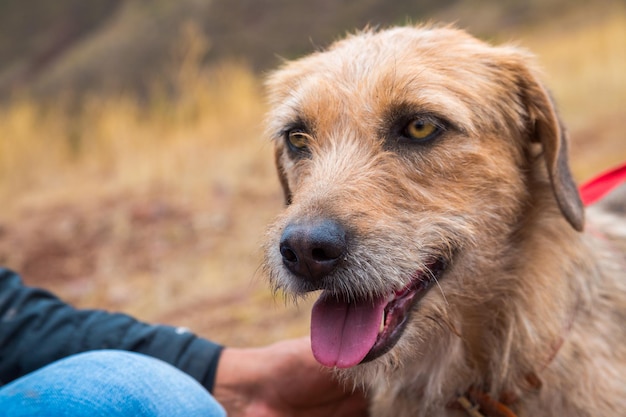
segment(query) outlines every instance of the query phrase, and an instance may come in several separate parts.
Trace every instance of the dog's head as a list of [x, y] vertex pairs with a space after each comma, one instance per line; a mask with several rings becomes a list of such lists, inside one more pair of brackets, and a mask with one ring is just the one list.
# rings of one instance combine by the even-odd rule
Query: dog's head
[[314, 306], [311, 331], [314, 354], [322, 364], [346, 368], [387, 357], [397, 359], [428, 339], [443, 317], [479, 302], [476, 295], [494, 283], [476, 274], [494, 274], [511, 259], [511, 243], [529, 219], [544, 216], [558, 217], [562, 227], [583, 229], [583, 209], [568, 167], [565, 135], [546, 90], [538, 83], [529, 55], [513, 47], [492, 47], [454, 28], [403, 28], [363, 32], [333, 44], [328, 50], [288, 63], [268, 80], [270, 107], [268, 129], [275, 142], [277, 167], [288, 206], [269, 232], [266, 254], [266, 269], [274, 286], [295, 295], [321, 290], [320, 298]]

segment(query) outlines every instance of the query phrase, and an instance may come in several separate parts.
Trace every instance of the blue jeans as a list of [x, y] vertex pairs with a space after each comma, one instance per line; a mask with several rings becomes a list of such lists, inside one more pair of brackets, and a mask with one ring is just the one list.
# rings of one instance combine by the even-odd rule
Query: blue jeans
[[103, 350], [77, 354], [56, 362], [20, 378], [0, 388], [0, 415], [10, 417], [101, 417], [108, 416], [159, 417], [163, 416], [172, 417], [184, 416], [221, 417], [227, 415], [223, 409], [204, 387], [191, 377], [165, 362], [136, 353], [111, 350]]

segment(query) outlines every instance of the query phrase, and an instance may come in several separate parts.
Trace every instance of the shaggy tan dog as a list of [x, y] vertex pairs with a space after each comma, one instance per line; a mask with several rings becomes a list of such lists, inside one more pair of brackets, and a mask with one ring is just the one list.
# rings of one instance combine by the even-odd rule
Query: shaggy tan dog
[[312, 313], [311, 333], [313, 353], [322, 365], [337, 368], [338, 375], [371, 389], [372, 416], [626, 416], [626, 273], [624, 216], [598, 206], [585, 213], [567, 165], [567, 138], [546, 90], [538, 80], [531, 55], [513, 46], [493, 47], [453, 28], [404, 27], [376, 32], [368, 30], [333, 44], [329, 49], [287, 64], [268, 79], [270, 110], [268, 125], [276, 146], [276, 162], [289, 206], [269, 231], [265, 266], [274, 287], [296, 297], [321, 289]]

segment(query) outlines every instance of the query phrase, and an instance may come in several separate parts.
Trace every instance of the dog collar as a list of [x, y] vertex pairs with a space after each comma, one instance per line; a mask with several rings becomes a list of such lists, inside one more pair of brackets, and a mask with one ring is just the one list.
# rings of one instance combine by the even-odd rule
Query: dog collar
[[464, 395], [460, 395], [450, 407], [463, 410], [469, 417], [518, 417], [509, 407], [509, 401], [503, 399], [499, 401], [494, 399], [486, 393], [471, 387]]

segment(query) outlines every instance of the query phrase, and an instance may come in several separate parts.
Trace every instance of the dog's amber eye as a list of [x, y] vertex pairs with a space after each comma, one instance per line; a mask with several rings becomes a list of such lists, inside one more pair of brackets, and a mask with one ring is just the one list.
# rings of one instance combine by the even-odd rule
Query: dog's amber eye
[[438, 126], [431, 122], [430, 123], [427, 119], [419, 118], [411, 121], [405, 128], [404, 133], [409, 139], [419, 140], [420, 141], [429, 139], [435, 136], [440, 130]]
[[305, 150], [307, 147], [310, 139], [309, 135], [300, 130], [293, 130], [288, 132], [287, 139], [290, 145], [296, 150]]

